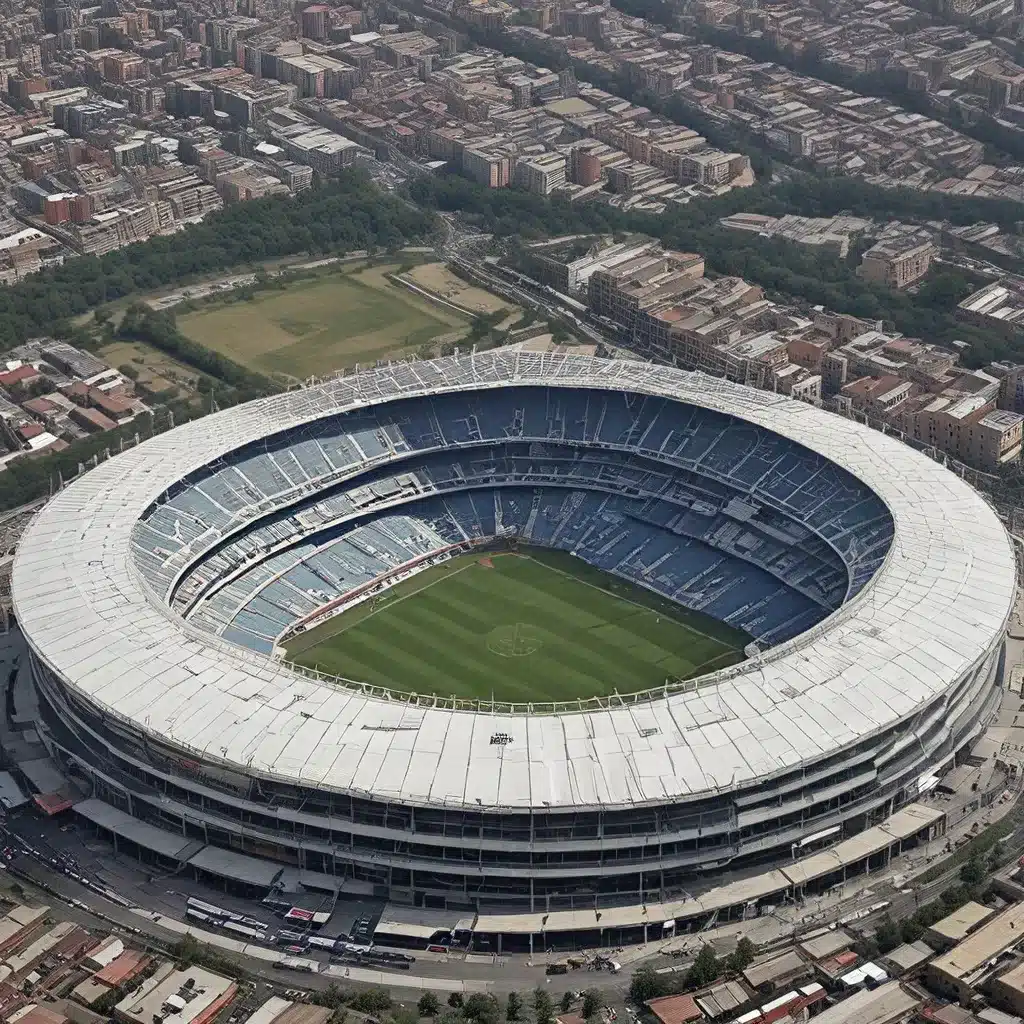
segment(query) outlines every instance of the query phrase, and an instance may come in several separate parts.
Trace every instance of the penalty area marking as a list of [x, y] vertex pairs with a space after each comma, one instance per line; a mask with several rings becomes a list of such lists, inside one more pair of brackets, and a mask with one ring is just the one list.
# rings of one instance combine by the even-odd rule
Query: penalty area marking
[[[416, 588], [396, 596], [392, 588], [388, 588], [370, 599], [370, 608], [364, 616], [357, 618], [349, 615], [349, 621], [336, 630], [316, 639], [307, 646], [299, 647], [289, 654], [301, 654], [313, 649], [319, 645], [335, 638], [377, 615], [380, 611], [391, 608], [410, 598], [431, 588], [436, 584], [452, 577], [470, 568], [473, 563], [467, 562], [461, 565], [454, 564], [460, 559], [456, 558], [437, 564], [450, 566], [450, 571], [436, 577]], [[358, 605], [345, 609], [330, 619], [299, 636], [307, 636], [331, 621], [338, 621], [346, 617], [347, 613], [354, 611], [362, 606]], [[398, 582], [395, 586], [413, 582], [418, 574], [414, 575]], [[437, 566], [427, 566], [425, 571]]]

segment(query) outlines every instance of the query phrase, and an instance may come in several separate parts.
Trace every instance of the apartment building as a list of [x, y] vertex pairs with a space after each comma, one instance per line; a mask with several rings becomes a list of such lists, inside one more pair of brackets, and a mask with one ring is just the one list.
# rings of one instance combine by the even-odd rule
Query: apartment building
[[987, 372], [999, 380], [998, 408], [1018, 412], [1024, 412], [1024, 365], [1005, 361], [990, 364], [986, 367]]
[[833, 253], [841, 258], [846, 258], [853, 238], [866, 232], [872, 227], [872, 221], [860, 218], [844, 216], [826, 218], [816, 218], [788, 215], [778, 218], [761, 214], [740, 212], [720, 219], [719, 223], [724, 227], [765, 237], [781, 237], [796, 244], [812, 249]]
[[233, 1000], [238, 990], [238, 983], [193, 965], [179, 971], [173, 964], [162, 964], [155, 974], [144, 982], [137, 990], [125, 996], [114, 1008], [114, 1019], [121, 1024], [151, 1024], [155, 1018], [163, 1019], [172, 1013], [177, 1024], [210, 1024]]
[[960, 303], [957, 309], [957, 318], [1010, 335], [1016, 334], [1024, 323], [1024, 278], [1009, 275], [979, 289]]
[[1024, 416], [1018, 413], [995, 409], [992, 401], [976, 396], [962, 398], [939, 396], [929, 403], [918, 416], [917, 434], [960, 461], [990, 473], [996, 473], [1006, 464], [1020, 459]]
[[465, 174], [473, 180], [489, 188], [497, 188], [506, 187], [511, 183], [513, 158], [509, 154], [493, 152], [474, 148], [466, 148], [462, 154], [462, 167]]
[[843, 410], [861, 413], [873, 419], [882, 420], [888, 417], [911, 396], [914, 390], [913, 382], [891, 375], [880, 377], [863, 377], [844, 386], [840, 392], [838, 407]]
[[539, 155], [516, 158], [514, 166], [513, 179], [516, 185], [536, 194], [549, 195], [552, 191], [566, 183], [567, 163], [566, 156], [560, 153], [545, 153]]
[[[789, 364], [786, 340], [773, 331], [750, 333], [741, 330], [729, 334], [725, 339], [708, 346], [701, 356], [700, 368], [715, 375], [750, 386], [765, 389], [777, 389], [779, 380], [786, 376], [785, 369]], [[798, 391], [814, 393], [813, 380], [810, 387], [800, 387]], [[820, 377], [817, 392], [820, 394]]]
[[820, 404], [822, 397], [822, 379], [820, 375], [790, 361], [774, 369], [772, 385], [774, 390], [798, 400], [806, 401], [812, 404]]
[[110, 210], [97, 214], [85, 224], [71, 226], [68, 230], [73, 237], [76, 246], [84, 252], [99, 255], [147, 238], [162, 227], [170, 225], [174, 220], [172, 208], [165, 200], [139, 204]]
[[928, 271], [932, 260], [939, 252], [938, 247], [927, 232], [915, 232], [882, 238], [863, 253], [857, 273], [866, 280], [899, 289], [904, 288], [923, 277]]
[[750, 168], [749, 158], [740, 153], [728, 153], [710, 149], [704, 152], [691, 152], [680, 155], [678, 163], [679, 180], [683, 182], [692, 182], [704, 185], [715, 186], [730, 183]]
[[891, 375], [917, 383], [931, 391], [937, 392], [952, 383], [959, 374], [957, 370], [959, 355], [956, 351], [934, 344], [871, 328], [862, 330], [852, 338], [837, 345], [828, 355], [835, 378], [834, 392], [851, 380], [865, 376], [877, 377]]
[[655, 243], [642, 243], [630, 249], [626, 248], [605, 257], [601, 265], [590, 271], [587, 283], [588, 304], [594, 312], [617, 322], [630, 332], [637, 326], [640, 314], [648, 309], [676, 299], [694, 287], [694, 282], [703, 277], [704, 261], [702, 256], [664, 250]]
[[1015, 904], [998, 914], [947, 953], [928, 964], [926, 976], [930, 987], [956, 1002], [969, 1003], [993, 975], [998, 975], [1002, 968], [1002, 954], [1020, 945], [1024, 923], [1024, 904]]
[[934, 448], [959, 461], [988, 473], [997, 473], [1003, 466], [1021, 458], [1023, 417], [1020, 413], [996, 408], [995, 396], [989, 388], [971, 388], [976, 384], [975, 375], [967, 374], [961, 381], [936, 394], [928, 392], [911, 381], [892, 376], [877, 378], [865, 377], [844, 386], [837, 399], [837, 409], [861, 413], [876, 423], [884, 423], [914, 440]]

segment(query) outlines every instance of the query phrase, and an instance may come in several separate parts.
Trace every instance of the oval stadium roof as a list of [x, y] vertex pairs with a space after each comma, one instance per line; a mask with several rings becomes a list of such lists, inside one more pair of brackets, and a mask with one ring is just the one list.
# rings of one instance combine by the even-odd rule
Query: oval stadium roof
[[[71, 689], [137, 730], [168, 741], [189, 756], [289, 782], [411, 804], [503, 809], [609, 807], [682, 800], [707, 792], [739, 787], [827, 756], [905, 718], [949, 688], [993, 649], [1010, 613], [1015, 595], [1015, 560], [1010, 540], [987, 502], [956, 476], [896, 439], [804, 403], [661, 366], [508, 349], [423, 363], [396, 364], [247, 404], [180, 426], [104, 463], [61, 491], [31, 523], [18, 548], [13, 575], [15, 612], [34, 649]], [[342, 410], [414, 395], [512, 385], [583, 386], [667, 396], [737, 416], [798, 442], [847, 468], [884, 499], [896, 530], [888, 557], [870, 585], [816, 628], [691, 690], [641, 703], [559, 715], [520, 715], [446, 710], [376, 697], [315, 680], [198, 631], [172, 614], [142, 583], [129, 551], [132, 526], [168, 485], [250, 441]], [[495, 732], [508, 733], [511, 744], [490, 743]]]

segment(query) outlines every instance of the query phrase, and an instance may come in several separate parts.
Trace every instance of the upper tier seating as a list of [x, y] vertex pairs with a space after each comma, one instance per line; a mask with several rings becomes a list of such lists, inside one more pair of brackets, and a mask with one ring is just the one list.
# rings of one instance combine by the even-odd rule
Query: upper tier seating
[[523, 387], [404, 400], [363, 412], [334, 416], [242, 449], [182, 482], [151, 508], [133, 532], [133, 553], [146, 580], [197, 624], [256, 651], [269, 652], [277, 636], [314, 610], [408, 561], [467, 539], [514, 533], [533, 543], [558, 547], [744, 629], [768, 645], [802, 632], [861, 589], [879, 567], [892, 540], [892, 521], [882, 502], [848, 472], [789, 440], [717, 412], [661, 399], [584, 389]]

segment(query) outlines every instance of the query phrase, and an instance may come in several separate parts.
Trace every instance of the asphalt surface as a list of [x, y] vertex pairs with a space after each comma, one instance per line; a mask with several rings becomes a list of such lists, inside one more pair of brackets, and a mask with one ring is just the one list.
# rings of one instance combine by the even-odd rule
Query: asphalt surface
[[[62, 873], [27, 855], [18, 854], [9, 862], [8, 870], [29, 896], [52, 906], [60, 901], [59, 917], [100, 932], [115, 931], [135, 945], [147, 945], [148, 939], [164, 949], [179, 941], [181, 935], [85, 889]], [[543, 964], [534, 967], [507, 962], [498, 965], [468, 962], [458, 959], [445, 963], [418, 958], [407, 974], [437, 982], [430, 986], [434, 991], [446, 992], [465, 984], [472, 990], [525, 991], [542, 984], [555, 994], [596, 985], [621, 989], [628, 987], [628, 973], [613, 976], [605, 973], [578, 971], [560, 976], [545, 976]], [[252, 977], [274, 985], [310, 990], [322, 990], [333, 984], [358, 987], [360, 982], [334, 975], [297, 972], [275, 968], [256, 958], [218, 947], [217, 952], [236, 963]], [[402, 984], [407, 972], [383, 972], [393, 977], [396, 983], [392, 990], [396, 997], [407, 1000], [421, 989]], [[319, 961], [326, 967], [330, 959], [324, 955], [303, 954]], [[259, 915], [259, 904], [249, 904], [248, 913]], [[225, 902], [217, 894], [206, 892], [207, 899]], [[30, 893], [30, 887], [39, 888], [39, 893]]]
[[[29, 814], [9, 818], [5, 826], [7, 849], [16, 851], [9, 863], [10, 872], [19, 880], [41, 886], [40, 900], [61, 903], [60, 916], [93, 929], [120, 928], [141, 944], [148, 937], [165, 946], [179, 941], [181, 933], [150, 921], [86, 888], [64, 873], [65, 868], [109, 888], [154, 912], [182, 921], [187, 897], [193, 895], [208, 902], [264, 920], [274, 928], [274, 915], [258, 902], [229, 896], [182, 876], [152, 877], [126, 858], [114, 857], [107, 846], [53, 822], [42, 823]], [[616, 990], [620, 999], [636, 967], [651, 964], [661, 968], [677, 962], [659, 954], [659, 945], [652, 944], [641, 957], [631, 960], [618, 975], [580, 971], [554, 976], [544, 975], [545, 958], [540, 955], [532, 965], [522, 956], [492, 958], [429, 960], [420, 953], [409, 972], [394, 972], [396, 993], [408, 1000], [411, 990], [405, 978], [419, 977], [437, 983], [431, 987], [443, 992], [460, 985], [500, 992], [531, 989], [541, 983], [554, 994], [594, 986]], [[865, 878], [863, 891], [829, 909], [820, 920], [804, 927], [777, 928], [779, 939], [861, 912], [884, 901], [885, 909], [855, 922], [858, 931], [872, 931], [883, 912], [900, 921], [959, 881], [959, 864], [928, 883], [902, 892], [892, 888], [891, 879]], [[275, 985], [318, 990], [332, 983], [359, 984], [348, 979], [276, 969], [253, 957], [222, 949], [218, 950], [254, 977]], [[380, 903], [339, 903], [329, 931], [336, 935], [348, 921], [380, 909]], [[711, 940], [719, 953], [727, 953], [736, 942], [737, 930], [730, 934], [711, 932], [681, 938], [692, 946]], [[1024, 850], [1024, 832], [1018, 832], [1004, 850], [1007, 859], [1015, 860]], [[326, 969], [329, 956], [310, 952], [302, 955], [319, 960]], [[751, 930], [772, 923], [762, 918], [746, 923]], [[31, 846], [35, 854], [19, 852], [23, 845]]]

